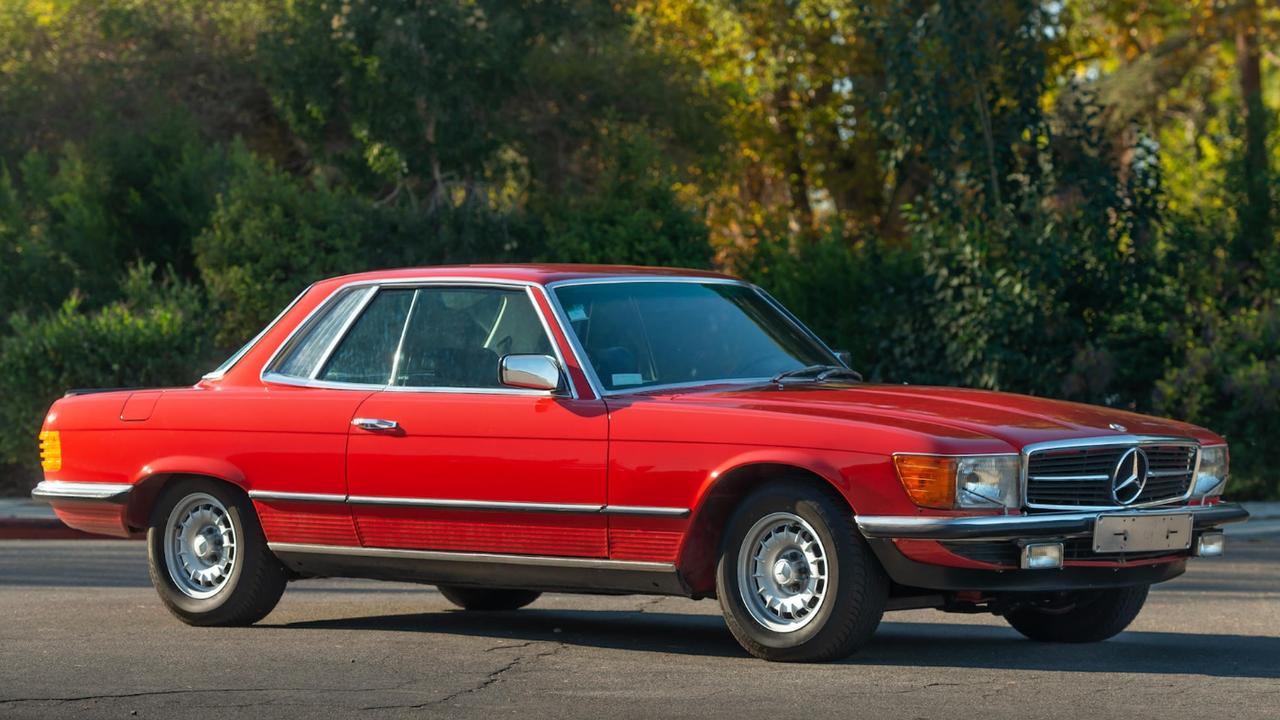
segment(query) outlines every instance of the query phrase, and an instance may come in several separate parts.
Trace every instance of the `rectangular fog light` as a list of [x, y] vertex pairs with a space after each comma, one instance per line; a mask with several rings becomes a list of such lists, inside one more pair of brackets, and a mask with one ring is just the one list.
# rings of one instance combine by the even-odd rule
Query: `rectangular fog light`
[[1037, 543], [1025, 545], [1022, 550], [1020, 567], [1024, 569], [1054, 569], [1062, 567], [1063, 549], [1063, 544], [1059, 542], [1053, 543]]
[[1224, 555], [1225, 549], [1225, 537], [1223, 533], [1219, 532], [1203, 533], [1196, 542], [1195, 551], [1195, 556], [1200, 557], [1216, 557]]

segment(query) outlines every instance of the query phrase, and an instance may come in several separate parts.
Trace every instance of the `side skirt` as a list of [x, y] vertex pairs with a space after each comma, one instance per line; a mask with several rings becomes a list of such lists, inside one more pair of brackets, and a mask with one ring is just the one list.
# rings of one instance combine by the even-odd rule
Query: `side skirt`
[[283, 543], [270, 543], [269, 547], [285, 566], [303, 576], [343, 577], [479, 587], [525, 589], [541, 591], [692, 596], [674, 564], [599, 559], [411, 550]]

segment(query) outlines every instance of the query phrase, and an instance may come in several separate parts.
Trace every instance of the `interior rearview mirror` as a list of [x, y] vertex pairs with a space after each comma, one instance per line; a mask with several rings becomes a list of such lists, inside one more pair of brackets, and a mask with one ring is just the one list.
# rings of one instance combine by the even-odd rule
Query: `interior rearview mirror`
[[517, 388], [554, 391], [560, 386], [561, 374], [558, 362], [551, 356], [536, 354], [511, 354], [502, 357], [500, 363], [500, 380], [503, 385]]

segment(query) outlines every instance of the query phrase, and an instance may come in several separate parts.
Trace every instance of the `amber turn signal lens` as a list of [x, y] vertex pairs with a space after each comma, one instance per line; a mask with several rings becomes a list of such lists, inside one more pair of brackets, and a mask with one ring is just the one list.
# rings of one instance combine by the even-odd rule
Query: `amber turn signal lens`
[[901, 483], [913, 502], [918, 506], [941, 509], [952, 509], [955, 504], [955, 496], [956, 458], [920, 455], [895, 455], [894, 460], [895, 468]]
[[62, 454], [59, 431], [42, 431], [39, 435], [41, 464], [43, 471], [60, 471], [62, 464]]

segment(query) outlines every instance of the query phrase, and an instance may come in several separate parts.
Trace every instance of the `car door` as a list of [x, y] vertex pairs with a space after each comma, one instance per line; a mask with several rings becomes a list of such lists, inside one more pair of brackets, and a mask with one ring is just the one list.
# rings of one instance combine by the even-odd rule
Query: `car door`
[[[559, 392], [507, 388], [499, 382], [499, 361], [504, 355], [535, 354], [560, 356], [529, 288], [519, 285], [468, 283], [380, 289], [381, 294], [395, 293], [407, 316], [395, 348], [388, 353], [383, 342], [372, 372], [389, 371], [389, 386], [366, 399], [358, 409], [348, 438], [347, 475], [349, 499], [362, 542], [367, 547], [578, 557], [605, 557], [608, 553], [607, 522], [601, 510], [606, 501], [607, 419], [605, 405], [598, 399], [577, 399], [567, 378]], [[362, 329], [358, 323], [349, 336], [356, 341], [346, 355], [340, 346], [331, 363], [335, 375], [363, 372], [355, 359], [372, 345], [359, 339]]]

